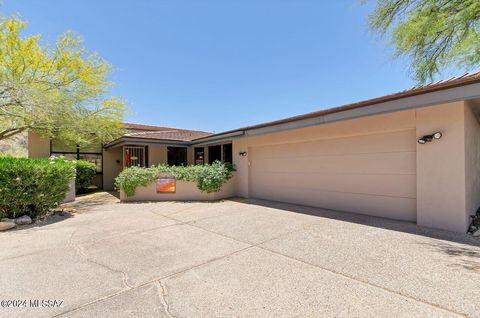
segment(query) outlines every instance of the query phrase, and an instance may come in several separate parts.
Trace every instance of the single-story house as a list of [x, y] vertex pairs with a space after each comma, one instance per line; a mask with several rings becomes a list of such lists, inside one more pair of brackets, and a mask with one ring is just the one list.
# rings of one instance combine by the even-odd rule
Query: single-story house
[[66, 149], [62, 144], [47, 139], [33, 132], [29, 133], [29, 156], [41, 157], [57, 154], [94, 161], [98, 166], [97, 186], [112, 191], [115, 178], [123, 168], [133, 165], [147, 166], [160, 163], [173, 165], [209, 163], [218, 160], [234, 163], [237, 171], [234, 180], [236, 195], [240, 197], [257, 198], [378, 216], [415, 222], [420, 225], [462, 232], [467, 230], [471, 215], [475, 214], [480, 205], [480, 73], [475, 73], [348, 105], [214, 134], [200, 131], [132, 124], [126, 124], [129, 132], [120, 138], [105, 145], [90, 149]]

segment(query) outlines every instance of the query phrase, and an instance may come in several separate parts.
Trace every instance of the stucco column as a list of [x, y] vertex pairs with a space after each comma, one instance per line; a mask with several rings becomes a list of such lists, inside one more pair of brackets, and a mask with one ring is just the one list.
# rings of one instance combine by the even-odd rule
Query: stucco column
[[[237, 171], [236, 173], [235, 182], [236, 196], [243, 197], [247, 198], [249, 195], [248, 190], [249, 168], [249, 156], [247, 144], [245, 138], [240, 138], [238, 139], [234, 139], [232, 145], [233, 158], [233, 162]], [[246, 156], [240, 156], [238, 152], [246, 152]]]
[[439, 131], [443, 134], [442, 138], [425, 144], [417, 144], [417, 224], [424, 226], [449, 230], [459, 232], [467, 231], [468, 221], [466, 206], [465, 159], [465, 120], [464, 101], [436, 106], [423, 108], [416, 110], [416, 130], [417, 138]]
[[50, 155], [50, 139], [37, 133], [33, 131], [28, 131], [28, 158], [48, 158]]

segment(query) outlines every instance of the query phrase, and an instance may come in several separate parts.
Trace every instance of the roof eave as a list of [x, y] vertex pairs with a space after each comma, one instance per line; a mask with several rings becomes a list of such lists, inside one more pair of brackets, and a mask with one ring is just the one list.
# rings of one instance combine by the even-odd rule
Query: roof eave
[[170, 145], [189, 146], [191, 142], [187, 141], [168, 139], [161, 139], [143, 138], [123, 136], [109, 143], [104, 146], [105, 149], [113, 148], [133, 143], [145, 145], [152, 145], [156, 144], [161, 145]]

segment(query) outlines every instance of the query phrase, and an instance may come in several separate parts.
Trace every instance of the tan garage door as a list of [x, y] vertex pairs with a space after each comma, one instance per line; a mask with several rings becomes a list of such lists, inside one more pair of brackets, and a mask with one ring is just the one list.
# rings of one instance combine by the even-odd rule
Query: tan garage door
[[416, 221], [416, 175], [415, 130], [406, 130], [379, 134], [366, 135], [307, 142], [254, 147], [249, 148], [250, 170], [249, 168], [249, 197], [306, 205], [412, 221]]

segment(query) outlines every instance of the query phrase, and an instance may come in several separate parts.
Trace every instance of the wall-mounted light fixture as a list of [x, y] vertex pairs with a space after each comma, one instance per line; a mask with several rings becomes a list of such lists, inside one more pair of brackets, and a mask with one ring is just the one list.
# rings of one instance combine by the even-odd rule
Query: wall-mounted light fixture
[[245, 157], [247, 154], [247, 152], [245, 151], [241, 151], [240, 153], [239, 151], [239, 156]]
[[421, 144], [426, 144], [424, 143], [430, 142], [435, 139], [439, 140], [438, 139], [442, 138], [442, 133], [440, 132], [436, 132], [434, 133], [429, 135], [425, 135], [416, 141]]

